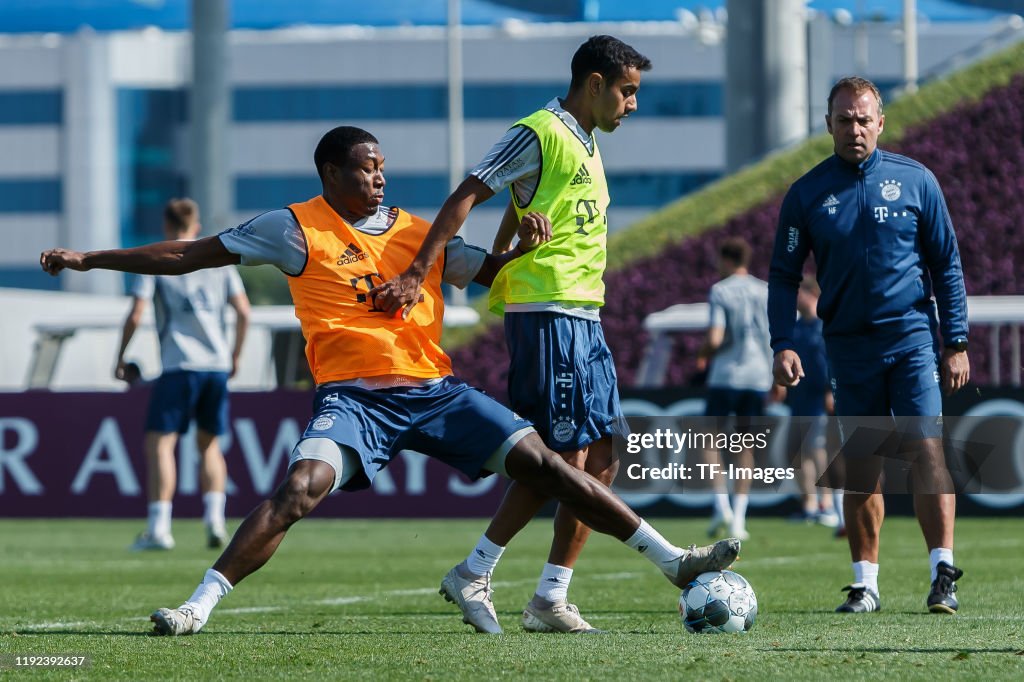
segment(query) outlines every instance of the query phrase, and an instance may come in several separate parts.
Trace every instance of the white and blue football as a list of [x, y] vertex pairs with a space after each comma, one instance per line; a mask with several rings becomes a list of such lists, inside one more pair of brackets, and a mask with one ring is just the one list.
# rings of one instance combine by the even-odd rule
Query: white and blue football
[[696, 633], [737, 633], [749, 631], [754, 625], [758, 608], [757, 599], [753, 589], [747, 580], [733, 571], [726, 570], [701, 573], [683, 589], [679, 601], [679, 611], [686, 631]]

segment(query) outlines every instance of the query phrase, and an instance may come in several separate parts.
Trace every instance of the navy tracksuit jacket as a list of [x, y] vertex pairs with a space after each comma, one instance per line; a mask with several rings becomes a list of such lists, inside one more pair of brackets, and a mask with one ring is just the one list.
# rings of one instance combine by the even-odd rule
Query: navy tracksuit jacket
[[935, 342], [936, 325], [946, 346], [968, 335], [966, 296], [957, 242], [945, 202], [935, 176], [923, 165], [907, 157], [876, 149], [866, 161], [854, 166], [834, 154], [796, 181], [787, 193], [781, 209], [769, 277], [769, 318], [772, 348], [776, 352], [792, 347], [796, 295], [807, 254], [814, 253], [821, 293], [817, 311], [824, 324], [823, 330], [830, 356], [873, 358]]

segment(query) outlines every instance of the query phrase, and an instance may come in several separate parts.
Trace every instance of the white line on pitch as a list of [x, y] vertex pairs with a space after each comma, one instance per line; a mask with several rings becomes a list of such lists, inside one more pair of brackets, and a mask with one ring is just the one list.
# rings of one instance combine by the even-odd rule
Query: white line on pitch
[[[297, 603], [330, 606], [338, 606], [365, 602], [383, 598], [427, 595], [436, 593], [437, 588], [421, 588], [389, 590], [370, 595], [355, 595], [302, 602]], [[75, 621], [71, 622], [51, 621], [47, 622], [17, 625], [10, 629], [21, 632], [90, 626], [94, 627], [110, 621]], [[220, 608], [215, 611], [216, 616], [279, 612], [289, 610], [293, 606], [248, 606], [250, 607]], [[610, 580], [634, 578], [642, 574], [631, 572], [618, 572], [585, 576], [591, 580]], [[534, 578], [512, 581], [495, 581], [492, 586], [504, 588], [536, 583]], [[136, 622], [144, 619], [148, 619], [148, 615], [119, 618], [114, 622]]]

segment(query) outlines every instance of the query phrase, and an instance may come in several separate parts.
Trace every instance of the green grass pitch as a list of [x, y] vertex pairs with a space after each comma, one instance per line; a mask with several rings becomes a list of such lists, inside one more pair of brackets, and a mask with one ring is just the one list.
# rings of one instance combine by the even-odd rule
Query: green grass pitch
[[[126, 550], [142, 522], [98, 521], [0, 521], [0, 662], [0, 678], [83, 679], [489, 679], [494, 678], [646, 680], [855, 679], [1024, 679], [1024, 537], [1019, 519], [962, 519], [958, 522], [957, 563], [967, 571], [960, 584], [961, 613], [953, 617], [927, 614], [923, 606], [928, 587], [927, 558], [916, 523], [906, 517], [887, 520], [882, 539], [882, 613], [853, 616], [832, 613], [850, 576], [847, 548], [826, 529], [755, 517], [736, 570], [748, 578], [759, 596], [760, 612], [754, 630], [746, 635], [694, 635], [683, 632], [676, 608], [678, 593], [648, 562], [615, 541], [595, 534], [578, 566], [570, 595], [593, 625], [611, 631], [603, 636], [538, 635], [521, 632], [518, 612], [531, 595], [550, 541], [550, 520], [534, 521], [508, 549], [495, 575], [495, 603], [507, 634], [495, 638], [474, 633], [436, 592], [441, 576], [467, 553], [485, 526], [486, 521], [387, 521], [305, 520], [294, 527], [273, 560], [226, 597], [200, 635], [181, 638], [150, 638], [147, 615], [158, 606], [176, 606], [188, 596], [216, 553], [202, 548], [202, 528], [196, 520], [178, 520], [174, 527], [178, 550], [134, 555]], [[86, 655], [91, 665], [74, 670], [10, 668], [15, 655]], [[679, 543], [703, 542], [703, 520], [654, 520], [662, 532]]]

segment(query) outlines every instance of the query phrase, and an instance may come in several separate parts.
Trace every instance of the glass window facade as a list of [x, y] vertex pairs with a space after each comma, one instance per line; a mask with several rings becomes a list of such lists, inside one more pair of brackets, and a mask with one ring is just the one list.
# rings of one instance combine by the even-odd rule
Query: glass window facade
[[62, 209], [62, 181], [58, 178], [43, 178], [39, 179], [0, 179], [0, 213], [59, 213]]
[[[696, 173], [678, 172], [644, 173], [608, 173], [609, 189], [614, 207], [657, 207], [676, 199], [719, 177], [716, 173]], [[314, 175], [253, 176], [237, 178], [235, 184], [237, 210], [254, 212], [283, 207], [290, 203], [304, 200], [321, 192], [320, 180]], [[448, 174], [420, 174], [391, 172], [387, 174], [386, 202], [405, 207], [440, 207], [448, 195]]]
[[187, 100], [185, 90], [119, 89], [117, 93], [118, 177], [118, 189], [121, 239], [124, 246], [134, 246], [162, 239], [163, 207], [168, 199], [184, 195], [186, 191], [186, 180], [177, 170], [177, 160], [175, 156], [175, 134], [187, 117]]
[[0, 125], [49, 125], [63, 123], [63, 93], [59, 90], [4, 90], [0, 95]]
[[[234, 120], [242, 122], [365, 119], [390, 120], [424, 120], [445, 118], [447, 114], [447, 90], [443, 84], [405, 84], [399, 85], [355, 86], [254, 87], [236, 89], [233, 94]], [[513, 121], [531, 113], [554, 97], [564, 95], [566, 86], [564, 82], [518, 84], [492, 84], [466, 83], [464, 90], [464, 114], [466, 118], [498, 118]], [[643, 84], [639, 94], [641, 107], [645, 116], [664, 117], [720, 117], [723, 112], [723, 88], [721, 83], [705, 81], [656, 81]]]

